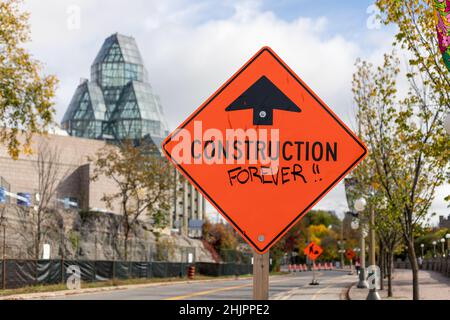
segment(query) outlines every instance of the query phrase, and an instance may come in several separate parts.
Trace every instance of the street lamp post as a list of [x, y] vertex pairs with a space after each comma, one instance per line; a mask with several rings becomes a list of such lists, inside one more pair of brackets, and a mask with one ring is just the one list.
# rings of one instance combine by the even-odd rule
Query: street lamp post
[[2, 211], [0, 217], [0, 225], [2, 228], [3, 233], [2, 256], [3, 263], [2, 264], [2, 289], [6, 289], [6, 222], [5, 211], [6, 207], [3, 205]]
[[338, 241], [339, 247], [339, 251], [338, 251], [340, 254], [341, 262], [341, 266], [343, 269], [345, 264], [344, 257], [345, 250], [343, 250], [344, 244], [343, 240], [339, 240], [341, 241]]
[[[368, 288], [368, 284], [366, 280], [366, 276], [365, 274], [366, 270], [366, 266], [365, 259], [366, 261], [365, 252], [365, 236], [366, 236], [364, 228], [362, 223], [360, 223], [360, 248], [361, 252], [360, 257], [360, 265], [359, 280], [357, 286], [357, 288], [359, 288], [363, 289]], [[365, 200], [366, 199], [362, 198], [355, 201], [355, 210], [356, 210], [360, 213], [365, 210], [366, 202]]]
[[[375, 215], [373, 207], [371, 205], [370, 210], [370, 223], [369, 227], [370, 247], [369, 262], [371, 267], [376, 266], [376, 255], [375, 248], [376, 242], [375, 227], [374, 229], [375, 223]], [[370, 289], [369, 293], [367, 297], [367, 300], [381, 300], [381, 299], [378, 292], [377, 291], [376, 283]], [[384, 279], [380, 279], [381, 282]]]
[[[356, 264], [356, 260], [355, 262], [355, 268], [358, 276], [360, 275], [362, 267], [361, 269], [361, 262], [359, 265], [359, 271]], [[360, 248], [356, 247], [353, 250], [358, 256], [361, 250]]]
[[445, 258], [445, 240], [443, 237], [440, 241], [441, 243], [442, 253], [442, 257]]
[[[375, 226], [375, 215], [374, 210], [372, 206], [370, 206], [369, 209], [370, 216], [369, 221], [369, 234], [370, 244], [369, 259], [369, 263], [372, 268], [376, 266], [376, 254], [375, 250], [376, 238], [374, 224]], [[376, 282], [370, 289], [369, 293], [366, 300], [381, 300], [376, 287]], [[355, 202], [355, 207], [358, 211], [358, 209], [364, 209], [366, 205], [366, 201], [364, 199], [360, 199]], [[379, 280], [382, 281], [382, 279]]]
[[433, 256], [435, 259], [436, 255], [436, 248], [437, 242], [435, 241], [432, 242], [433, 246]]
[[345, 250], [341, 249], [337, 252], [339, 252], [341, 256], [341, 266], [343, 270], [344, 268], [344, 256]]
[[450, 234], [446, 234], [445, 238], [447, 239], [447, 248], [448, 254], [447, 252], [447, 257], [450, 257]]
[[444, 122], [444, 127], [447, 132], [447, 134], [449, 134], [450, 136], [450, 112], [449, 112], [446, 117], [445, 121]]

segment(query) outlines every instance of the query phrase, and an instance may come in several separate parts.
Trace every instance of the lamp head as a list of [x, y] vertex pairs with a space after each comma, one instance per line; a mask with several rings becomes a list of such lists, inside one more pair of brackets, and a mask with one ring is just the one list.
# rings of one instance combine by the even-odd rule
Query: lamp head
[[357, 211], [360, 212], [364, 211], [365, 208], [367, 204], [367, 201], [363, 198], [361, 198], [356, 200], [354, 206]]

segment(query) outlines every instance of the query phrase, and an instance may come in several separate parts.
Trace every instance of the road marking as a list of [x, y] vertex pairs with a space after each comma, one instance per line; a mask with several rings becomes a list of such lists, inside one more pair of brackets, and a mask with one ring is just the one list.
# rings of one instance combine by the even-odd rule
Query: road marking
[[[215, 289], [204, 291], [197, 292], [189, 294], [172, 297], [164, 299], [165, 300], [181, 300], [190, 298], [195, 297], [202, 296], [214, 293], [233, 290], [235, 289], [239, 289], [252, 286], [253, 284], [252, 282], [247, 284], [243, 285], [228, 287]], [[274, 280], [269, 282], [272, 283], [276, 283], [291, 280], [293, 279], [289, 278], [288, 279]]]
[[[311, 300], [316, 300], [316, 299], [322, 292], [323, 291], [335, 285], [339, 285], [338, 284], [343, 282], [342, 280], [340, 281], [332, 282], [332, 283], [325, 287], [319, 290], [312, 296]], [[342, 277], [342, 276], [335, 279], [337, 280]]]
[[[302, 288], [310, 288], [310, 286], [308, 282], [305, 284], [285, 292], [280, 293], [276, 295], [271, 298], [273, 300], [290, 300], [291, 297], [300, 291], [301, 291]], [[316, 278], [321, 277], [323, 274], [323, 272], [320, 272], [316, 274]], [[307, 278], [299, 277], [300, 278], [309, 281]]]
[[[332, 288], [339, 289], [339, 285], [348, 281], [345, 276], [342, 275], [331, 278], [324, 278], [319, 282], [323, 285], [328, 285], [325, 287], [321, 288], [313, 294], [311, 291], [310, 295], [312, 295], [311, 300], [315, 300], [322, 294], [324, 290]], [[317, 289], [312, 287], [308, 283], [298, 287], [291, 290], [274, 295], [271, 299], [274, 300], [289, 300], [294, 297], [298, 294], [306, 293], [308, 289], [313, 290]], [[316, 276], [319, 277], [325, 273], [320, 273]]]
[[319, 290], [312, 296], [311, 300], [316, 300], [317, 296], [320, 295], [323, 290], [327, 289], [332, 286], [333, 286], [333, 283]]
[[193, 297], [206, 295], [218, 292], [227, 291], [231, 290], [238, 289], [251, 286], [253, 284], [247, 284], [245, 285], [235, 286], [223, 288], [216, 289], [198, 292], [190, 294], [173, 297], [165, 299], [163, 300], [181, 300]]

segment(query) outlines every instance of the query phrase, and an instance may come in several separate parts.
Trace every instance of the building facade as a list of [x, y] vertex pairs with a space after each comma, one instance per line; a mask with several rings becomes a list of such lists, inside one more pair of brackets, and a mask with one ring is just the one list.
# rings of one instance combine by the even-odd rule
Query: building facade
[[[101, 48], [91, 67], [91, 80], [82, 79], [70, 103], [62, 121], [62, 127], [71, 136], [112, 142], [130, 139], [153, 143], [160, 148], [163, 140], [169, 133], [159, 97], [155, 94], [148, 80], [148, 74], [136, 42], [134, 38], [122, 35], [116, 33], [107, 38]], [[173, 206], [170, 218], [170, 227], [174, 231], [195, 237], [201, 236], [201, 225], [205, 217], [206, 207], [206, 201], [200, 193], [191, 185], [180, 177], [177, 172], [174, 183], [173, 192]]]
[[[94, 157], [99, 150], [106, 146], [105, 141], [93, 140], [61, 135], [50, 134], [46, 136], [33, 136], [32, 154], [21, 154], [17, 160], [11, 159], [5, 147], [0, 145], [0, 167], [1, 187], [7, 194], [0, 199], [5, 203], [26, 205], [32, 207], [37, 204], [38, 194], [44, 192], [39, 184], [45, 176], [51, 176], [57, 186], [56, 191], [50, 205], [64, 207], [64, 202], [68, 201], [73, 204], [69, 206], [85, 210], [90, 209], [102, 211], [107, 211], [104, 203], [101, 199], [103, 195], [117, 192], [114, 182], [101, 176], [98, 181], [91, 181], [93, 170], [93, 164], [89, 161], [89, 157]], [[16, 197], [20, 195], [29, 199], [29, 203], [25, 203]], [[44, 169], [39, 164], [40, 160], [48, 164]]]
[[446, 219], [443, 215], [439, 216], [439, 228], [446, 228], [450, 229], [450, 216], [449, 214], [447, 218]]

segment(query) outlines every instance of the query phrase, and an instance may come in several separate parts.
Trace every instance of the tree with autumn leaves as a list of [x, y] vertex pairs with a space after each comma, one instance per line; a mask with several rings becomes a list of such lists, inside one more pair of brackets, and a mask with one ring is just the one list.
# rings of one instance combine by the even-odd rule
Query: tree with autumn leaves
[[[34, 59], [25, 47], [26, 43], [30, 41], [29, 14], [21, 10], [22, 0], [2, 0], [0, 4], [0, 143], [6, 145], [9, 155], [16, 159], [21, 152], [30, 153], [32, 136], [37, 133], [45, 133], [49, 125], [53, 122], [54, 116], [53, 100], [57, 81], [56, 77], [42, 75], [42, 66], [40, 62]], [[22, 142], [19, 138], [22, 134], [25, 138]]]
[[95, 157], [91, 159], [94, 166], [93, 174], [91, 178], [94, 182], [104, 176], [114, 182], [117, 191], [109, 194], [104, 194], [102, 199], [111, 211], [116, 203], [120, 208], [113, 208], [120, 212], [122, 217], [122, 233], [124, 237], [123, 250], [123, 259], [128, 260], [128, 241], [131, 234], [135, 229], [140, 219], [145, 217], [152, 222], [154, 228], [152, 231], [156, 232], [168, 224], [174, 177], [173, 169], [166, 159], [162, 158], [159, 149], [152, 144], [142, 143], [135, 145], [131, 140], [121, 142], [119, 146], [109, 145], [98, 151]]
[[[440, 58], [438, 42], [435, 33], [433, 8], [424, 1], [416, 0], [399, 1], [377, 0], [376, 4], [381, 12], [381, 19], [386, 24], [394, 24], [399, 28], [393, 44], [395, 50], [406, 52], [407, 61], [404, 76], [400, 69], [400, 62], [395, 51], [385, 54], [383, 64], [377, 67], [365, 61], [357, 61], [353, 82], [353, 91], [355, 102], [358, 108], [357, 117], [361, 137], [369, 147], [369, 156], [362, 165], [370, 168], [365, 171], [367, 184], [364, 188], [373, 190], [368, 197], [375, 209], [379, 220], [387, 223], [376, 223], [379, 237], [388, 230], [399, 230], [393, 234], [387, 235], [388, 240], [399, 235], [408, 250], [408, 257], [412, 268], [413, 290], [413, 299], [420, 299], [417, 256], [415, 245], [416, 231], [426, 219], [436, 194], [436, 188], [449, 180], [450, 140], [444, 131], [443, 122], [450, 107], [450, 78], [446, 67]], [[408, 89], [406, 95], [398, 96], [399, 79], [405, 83]]]
[[339, 257], [337, 241], [339, 240], [339, 232], [342, 222], [333, 214], [329, 212], [320, 210], [312, 210], [307, 214], [293, 227], [271, 248], [270, 253], [275, 268], [282, 263], [282, 259], [287, 254], [288, 261], [292, 261], [293, 255], [304, 256], [303, 251], [307, 244], [312, 241], [321, 246], [325, 250], [320, 258], [321, 260], [328, 261], [336, 259]]

